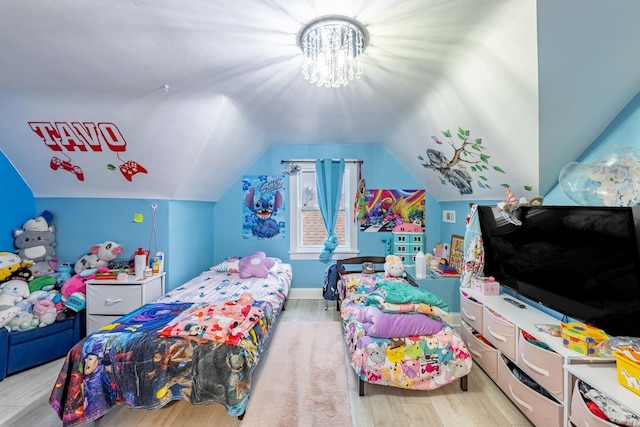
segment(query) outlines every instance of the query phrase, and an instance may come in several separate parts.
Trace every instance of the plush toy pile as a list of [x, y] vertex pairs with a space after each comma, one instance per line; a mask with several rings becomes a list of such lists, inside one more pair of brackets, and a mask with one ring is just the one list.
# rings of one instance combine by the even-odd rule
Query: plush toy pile
[[73, 265], [60, 262], [55, 256], [55, 231], [51, 223], [52, 215], [45, 211], [42, 215], [25, 222], [22, 228], [13, 231], [15, 252], [0, 252], [0, 327], [5, 327], [11, 331], [22, 331], [45, 326], [67, 318], [71, 313], [80, 311], [85, 307], [86, 281], [95, 277], [96, 272], [108, 270], [105, 266], [122, 252], [122, 247], [117, 243], [108, 241], [91, 247], [89, 254], [82, 257]]

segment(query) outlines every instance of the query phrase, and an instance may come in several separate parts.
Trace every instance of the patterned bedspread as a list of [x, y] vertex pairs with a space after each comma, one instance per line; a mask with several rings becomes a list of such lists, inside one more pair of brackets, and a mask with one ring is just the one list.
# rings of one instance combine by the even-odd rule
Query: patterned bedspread
[[[77, 425], [98, 419], [115, 406], [124, 404], [132, 408], [157, 409], [174, 400], [187, 400], [194, 404], [216, 402], [224, 405], [230, 415], [244, 414], [250, 393], [252, 375], [269, 340], [274, 325], [288, 295], [292, 274], [290, 264], [281, 264], [265, 279], [253, 278], [241, 279], [237, 273], [222, 273], [211, 270], [206, 271], [152, 303], [142, 307], [95, 332], [73, 347], [68, 353], [51, 394], [49, 402], [59, 415], [65, 427]], [[207, 303], [221, 304], [227, 301], [235, 301], [248, 294], [253, 297], [252, 307], [261, 312], [261, 318], [242, 336], [237, 345], [205, 340], [199, 341], [177, 337], [161, 338], [158, 333], [182, 313], [198, 304]]]
[[[437, 296], [406, 284], [406, 292], [397, 292], [405, 283], [389, 283], [390, 278], [381, 273], [371, 274], [352, 273], [344, 276], [338, 286], [344, 296], [341, 309], [344, 331], [344, 338], [349, 352], [351, 365], [360, 379], [370, 383], [417, 390], [431, 390], [453, 382], [469, 373], [472, 363], [470, 355], [460, 336], [455, 332], [451, 326], [440, 320], [440, 325], [435, 327], [432, 320], [438, 320], [437, 313], [441, 310], [446, 310], [446, 304]], [[407, 300], [401, 306], [413, 305], [417, 310], [412, 313], [387, 310], [383, 313], [388, 319], [379, 314], [374, 319], [380, 322], [390, 322], [373, 329], [368, 322], [372, 317], [362, 315], [373, 307], [372, 300], [381, 299], [378, 295], [391, 296], [405, 295]], [[427, 328], [434, 328], [432, 334], [406, 333], [411, 326], [422, 332]], [[432, 306], [434, 314], [426, 318], [424, 306]], [[383, 334], [372, 335], [366, 331], [384, 331]], [[415, 316], [425, 317], [424, 321], [417, 322]], [[400, 333], [392, 333], [395, 326]], [[400, 316], [408, 316], [405, 322]], [[385, 289], [393, 291], [385, 294]]]

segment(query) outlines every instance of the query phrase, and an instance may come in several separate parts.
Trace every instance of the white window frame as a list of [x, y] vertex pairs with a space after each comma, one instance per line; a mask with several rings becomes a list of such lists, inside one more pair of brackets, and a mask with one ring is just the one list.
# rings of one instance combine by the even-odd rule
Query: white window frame
[[[297, 160], [291, 161], [301, 167], [301, 172], [290, 176], [290, 198], [289, 202], [290, 218], [290, 260], [318, 260], [319, 255], [323, 248], [323, 245], [302, 245], [302, 238], [302, 175], [303, 171], [315, 171], [315, 160]], [[345, 211], [345, 244], [337, 246], [332, 255], [332, 259], [341, 259], [356, 256], [358, 252], [358, 236], [359, 222], [354, 220], [353, 203], [358, 187], [357, 160], [345, 160], [345, 169], [343, 179]]]

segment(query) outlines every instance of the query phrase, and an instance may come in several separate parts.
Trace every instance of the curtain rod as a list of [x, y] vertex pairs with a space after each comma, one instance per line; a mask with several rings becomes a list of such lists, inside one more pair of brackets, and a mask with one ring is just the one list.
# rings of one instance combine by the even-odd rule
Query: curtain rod
[[[315, 162], [316, 159], [290, 159], [288, 160], [281, 160], [281, 164], [284, 163], [308, 162]], [[344, 159], [345, 163], [363, 163], [363, 161], [362, 160], [354, 159]], [[331, 159], [334, 160], [340, 160], [338, 159]]]

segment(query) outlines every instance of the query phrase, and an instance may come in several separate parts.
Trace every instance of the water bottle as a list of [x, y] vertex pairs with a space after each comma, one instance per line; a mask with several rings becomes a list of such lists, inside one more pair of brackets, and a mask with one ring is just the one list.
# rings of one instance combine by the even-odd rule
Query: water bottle
[[415, 258], [415, 262], [416, 266], [415, 268], [416, 274], [416, 278], [421, 279], [426, 278], [426, 257], [424, 253], [420, 250], [416, 255]]
[[146, 255], [142, 249], [143, 248], [139, 248], [135, 254], [134, 261], [135, 277], [140, 278], [144, 277], [144, 270], [146, 266]]

